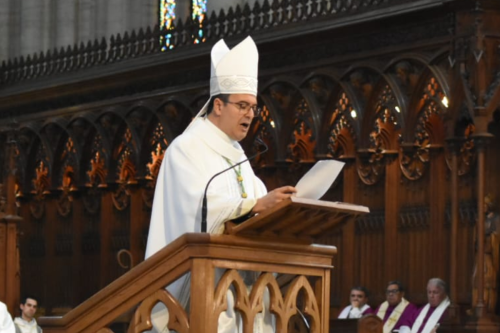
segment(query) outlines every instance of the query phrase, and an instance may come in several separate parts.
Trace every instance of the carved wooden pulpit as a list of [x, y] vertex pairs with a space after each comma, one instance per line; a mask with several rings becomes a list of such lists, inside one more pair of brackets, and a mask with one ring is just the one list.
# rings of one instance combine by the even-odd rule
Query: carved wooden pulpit
[[[127, 332], [138, 333], [152, 329], [151, 312], [154, 305], [161, 301], [169, 312], [168, 330], [180, 333], [217, 333], [218, 320], [221, 313], [228, 309], [227, 294], [231, 293], [234, 298], [234, 308], [241, 316], [241, 326], [244, 333], [253, 332], [255, 318], [263, 311], [269, 311], [274, 316], [275, 332], [304, 332], [327, 333], [329, 325], [329, 303], [332, 262], [336, 247], [313, 244], [318, 238], [327, 235], [343, 224], [368, 211], [367, 207], [338, 203], [292, 198], [279, 204], [275, 208], [258, 215], [239, 225], [227, 222], [225, 235], [197, 234], [185, 234], [111, 284], [62, 318], [39, 318], [45, 333], [58, 332], [84, 332], [115, 333], [113, 323], [124, 313], [132, 313]], [[164, 288], [187, 273], [191, 274], [189, 307], [185, 308]]]

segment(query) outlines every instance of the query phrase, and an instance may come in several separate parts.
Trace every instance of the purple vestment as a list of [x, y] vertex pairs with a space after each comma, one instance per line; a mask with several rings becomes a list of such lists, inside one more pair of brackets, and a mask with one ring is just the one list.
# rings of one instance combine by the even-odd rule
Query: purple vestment
[[[425, 307], [425, 305], [413, 312], [415, 313], [406, 321], [399, 326], [407, 326], [411, 328], [415, 322], [421, 312]], [[437, 307], [429, 307], [429, 309], [418, 331], [418, 333], [422, 332], [426, 325], [428, 320]], [[446, 308], [438, 321], [438, 323], [440, 323], [448, 317], [448, 308]]]
[[[414, 304], [410, 303], [406, 306], [406, 307], [399, 319], [393, 328], [393, 330], [399, 329], [401, 326], [406, 325], [408, 326], [406, 323], [410, 322], [412, 319], [415, 313], [419, 310]], [[396, 307], [398, 305], [394, 306], [389, 305], [387, 308], [385, 315], [383, 319], [383, 323], [385, 324]], [[380, 306], [373, 312], [376, 316], [380, 308]], [[410, 328], [412, 326], [410, 325], [409, 325]]]

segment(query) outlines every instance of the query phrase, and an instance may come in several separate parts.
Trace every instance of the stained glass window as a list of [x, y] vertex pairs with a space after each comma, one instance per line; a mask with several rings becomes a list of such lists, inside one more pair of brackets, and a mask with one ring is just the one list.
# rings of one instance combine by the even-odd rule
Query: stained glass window
[[202, 26], [204, 21], [206, 17], [207, 7], [207, 0], [192, 0], [192, 18], [199, 26], [196, 36], [192, 36], [194, 37], [194, 43], [197, 44], [205, 41], [205, 35], [204, 37]]
[[172, 35], [166, 31], [173, 29], [173, 24], [176, 17], [175, 14], [176, 0], [160, 0], [160, 29], [166, 33], [161, 37], [160, 42], [162, 46], [162, 52], [168, 49], [172, 49], [174, 46], [171, 41]]
[[[176, 12], [177, 0], [160, 0], [159, 2], [160, 30], [162, 31], [162, 35], [160, 39], [160, 43], [162, 51], [173, 49], [175, 46], [172, 39], [172, 34], [168, 32], [174, 28], [174, 22], [176, 19]], [[191, 8], [185, 8], [191, 12], [191, 18], [197, 29], [192, 37], [195, 44], [205, 42], [206, 39], [203, 32], [203, 26], [207, 13], [207, 0], [191, 0]], [[180, 18], [183, 20], [186, 18], [182, 16], [183, 8], [181, 8]]]

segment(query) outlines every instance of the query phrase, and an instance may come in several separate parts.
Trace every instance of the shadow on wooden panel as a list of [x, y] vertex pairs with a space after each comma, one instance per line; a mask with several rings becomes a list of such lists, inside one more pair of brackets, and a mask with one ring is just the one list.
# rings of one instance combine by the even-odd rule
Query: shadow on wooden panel
[[330, 333], [382, 333], [383, 329], [383, 324], [382, 320], [378, 317], [374, 315], [366, 315], [359, 319], [330, 319]]

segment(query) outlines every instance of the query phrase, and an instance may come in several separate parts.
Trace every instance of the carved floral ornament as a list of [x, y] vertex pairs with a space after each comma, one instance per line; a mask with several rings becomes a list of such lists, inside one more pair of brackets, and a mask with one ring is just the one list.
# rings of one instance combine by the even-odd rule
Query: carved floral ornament
[[107, 173], [104, 160], [99, 150], [94, 152], [94, 154], [90, 161], [89, 165], [90, 169], [86, 173], [88, 178], [86, 185], [87, 188], [83, 195], [83, 203], [85, 208], [88, 213], [93, 215], [98, 213], [100, 206], [100, 193], [99, 189], [108, 187], [105, 181]]
[[57, 201], [58, 213], [64, 217], [68, 216], [71, 211], [73, 199], [73, 195], [78, 189], [76, 185], [75, 175], [75, 171], [73, 165], [76, 164], [76, 151], [72, 139], [68, 138], [66, 142], [65, 148], [62, 154], [61, 160], [63, 161], [62, 171], [60, 175], [60, 185], [58, 189], [62, 192]]
[[146, 174], [145, 178], [148, 180], [142, 193], [143, 201], [147, 207], [152, 208], [153, 201], [154, 195], [154, 188], [155, 190], [158, 175], [165, 152], [169, 144], [165, 137], [163, 126], [159, 122], [153, 132], [150, 142], [151, 151], [150, 155], [151, 157], [150, 161], [146, 165]]
[[[450, 149], [457, 149], [456, 153], [458, 158], [458, 176], [464, 176], [470, 173], [473, 169], [474, 164], [476, 160], [476, 154], [474, 141], [472, 137], [475, 131], [475, 127], [474, 124], [470, 123], [465, 128], [463, 132], [463, 137], [457, 141], [458, 148], [453, 147]], [[446, 152], [446, 162], [449, 170], [452, 171], [452, 152], [448, 150]]]
[[386, 156], [394, 157], [396, 151], [395, 148], [399, 140], [401, 130], [394, 112], [400, 112], [398, 105], [390, 87], [387, 84], [382, 91], [376, 104], [374, 126], [374, 128], [369, 135], [369, 141], [370, 145], [368, 149], [360, 150], [357, 157], [358, 174], [363, 183], [367, 185], [374, 185], [382, 178], [385, 172], [385, 161]]
[[73, 193], [77, 191], [76, 183], [74, 179], [74, 172], [73, 167], [69, 165], [65, 167], [62, 178], [62, 186], [58, 189], [62, 192], [57, 202], [58, 213], [64, 217], [68, 216], [71, 211], [73, 199]]
[[50, 193], [49, 188], [50, 183], [48, 178], [49, 172], [48, 168], [45, 164], [43, 160], [40, 160], [35, 170], [36, 175], [32, 182], [33, 186], [33, 190], [31, 192], [33, 195], [33, 199], [30, 203], [30, 210], [32, 214], [35, 218], [40, 219], [43, 215], [45, 211], [44, 202], [45, 196]]
[[357, 118], [357, 114], [350, 102], [345, 92], [341, 92], [335, 106], [335, 108], [330, 119], [329, 133], [327, 151], [328, 156], [333, 157], [348, 157], [355, 156], [356, 136], [351, 120]]
[[[265, 154], [262, 154], [256, 157], [254, 161], [254, 165], [258, 167], [263, 167], [267, 166], [274, 165], [275, 158], [276, 154], [276, 144], [275, 140], [276, 128], [276, 124], [270, 112], [269, 108], [264, 104], [262, 110], [257, 120], [257, 128], [255, 137], [259, 139], [263, 142], [268, 146], [269, 152]], [[262, 150], [261, 144], [256, 139], [253, 144], [253, 148], [255, 152]]]
[[137, 184], [136, 178], [136, 169], [130, 157], [131, 153], [129, 149], [127, 148], [120, 157], [118, 165], [118, 187], [113, 193], [112, 198], [115, 208], [121, 211], [125, 209], [129, 206], [130, 202], [130, 187]]
[[291, 143], [287, 147], [288, 160], [295, 163], [304, 162], [312, 162], [316, 160], [314, 154], [316, 143], [316, 139], [311, 127], [313, 123], [307, 102], [303, 98], [295, 109], [295, 115], [294, 128], [291, 139]]

